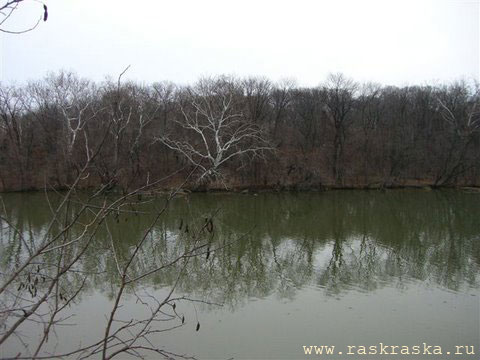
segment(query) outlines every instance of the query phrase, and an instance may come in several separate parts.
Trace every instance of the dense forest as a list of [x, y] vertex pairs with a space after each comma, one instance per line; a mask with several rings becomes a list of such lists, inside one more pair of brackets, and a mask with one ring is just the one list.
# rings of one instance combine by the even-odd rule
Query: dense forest
[[189, 86], [180, 86], [166, 81], [147, 85], [122, 80], [122, 74], [117, 79], [96, 83], [65, 71], [22, 86], [0, 84], [0, 191], [11, 191], [50, 188], [60, 189], [70, 186], [83, 167], [89, 166], [79, 186], [125, 190], [166, 178], [160, 186], [167, 188], [179, 184], [191, 173], [185, 187], [195, 190], [218, 189], [318, 189], [334, 187], [457, 186], [480, 186], [480, 92], [478, 85], [460, 81], [451, 84], [395, 87], [369, 83], [360, 84], [340, 74], [333, 74], [317, 87], [299, 87], [292, 81], [272, 82], [264, 78], [238, 78], [227, 76], [204, 78]]

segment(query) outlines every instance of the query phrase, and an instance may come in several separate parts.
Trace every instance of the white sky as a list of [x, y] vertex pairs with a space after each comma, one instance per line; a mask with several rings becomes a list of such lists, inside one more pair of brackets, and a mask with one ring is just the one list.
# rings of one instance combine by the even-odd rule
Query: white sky
[[[359, 81], [370, 81], [399, 85], [449, 81], [461, 78], [480, 78], [480, 14], [479, 0], [260, 0], [155, 0], [132, 1], [114, 0], [45, 0], [49, 8], [49, 20], [30, 33], [21, 35], [0, 35], [0, 81], [10, 83], [42, 78], [47, 72], [61, 69], [72, 70], [82, 76], [101, 81], [106, 75], [117, 76], [128, 64], [132, 65], [126, 77], [148, 83], [167, 79], [179, 83], [191, 83], [203, 75], [227, 74], [265, 76], [275, 81], [284, 78], [294, 78], [300, 85], [314, 86], [320, 83], [329, 72], [340, 72]], [[12, 30], [35, 21], [42, 14], [41, 4], [28, 0], [9, 23]]]

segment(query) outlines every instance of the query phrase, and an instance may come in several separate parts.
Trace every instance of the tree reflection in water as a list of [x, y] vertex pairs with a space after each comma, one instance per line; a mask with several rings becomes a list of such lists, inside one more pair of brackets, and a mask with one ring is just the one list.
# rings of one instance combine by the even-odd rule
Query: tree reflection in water
[[[424, 191], [396, 190], [384, 193], [372, 191], [335, 191], [320, 193], [277, 194], [267, 193], [257, 196], [234, 194], [194, 194], [179, 198], [171, 204], [170, 210], [152, 233], [134, 268], [140, 274], [177, 256], [192, 239], [186, 229], [202, 225], [191, 219], [204, 219], [218, 210], [211, 242], [211, 253], [194, 259], [189, 263], [187, 274], [177, 288], [178, 292], [224, 304], [234, 309], [250, 298], [263, 298], [273, 294], [282, 298], [293, 299], [299, 289], [311, 286], [323, 288], [326, 294], [339, 296], [352, 289], [366, 292], [387, 286], [407, 288], [410, 282], [419, 281], [455, 291], [462, 291], [472, 287], [477, 288], [480, 256], [480, 230], [477, 217], [480, 212], [480, 195], [454, 191]], [[49, 218], [43, 194], [5, 194], [4, 199], [8, 214], [18, 228], [22, 229], [25, 238], [33, 242], [44, 230]], [[116, 270], [114, 261], [109, 254], [107, 233], [98, 233], [95, 246], [83, 260], [82, 269], [93, 274], [88, 288], [113, 293]], [[118, 256], [125, 258], [151, 219], [146, 213], [159, 199], [127, 214], [120, 214], [109, 220], [123, 225], [112, 227]], [[25, 250], [14, 231], [2, 230], [0, 239], [1, 271], [6, 272], [13, 267]], [[159, 288], [172, 284], [182, 264], [178, 264], [143, 280], [145, 286]], [[68, 281], [81, 281], [73, 276]]]

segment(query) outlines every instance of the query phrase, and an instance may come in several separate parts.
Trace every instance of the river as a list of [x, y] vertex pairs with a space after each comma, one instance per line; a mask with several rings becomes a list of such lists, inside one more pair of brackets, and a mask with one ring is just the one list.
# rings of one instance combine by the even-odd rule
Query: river
[[[361, 348], [375, 346], [378, 353], [384, 345], [390, 353], [408, 349], [410, 355], [404, 358], [447, 358], [457, 350], [456, 346], [474, 346], [477, 357], [480, 352], [479, 268], [480, 262], [480, 194], [449, 190], [436, 191], [406, 190], [374, 191], [344, 190], [320, 192], [240, 194], [215, 193], [186, 195], [175, 198], [154, 228], [135, 266], [135, 272], [167, 262], [186, 246], [191, 232], [213, 215], [212, 232], [207, 234], [208, 252], [193, 258], [177, 286], [175, 294], [199, 301], [177, 301], [176, 311], [186, 322], [176, 329], [155, 334], [150, 341], [166, 350], [203, 359], [227, 359], [386, 358], [385, 354], [362, 355]], [[106, 232], [99, 231], [95, 246], [82, 261], [81, 268], [90, 275], [85, 290], [68, 310], [72, 317], [51, 336], [49, 347], [60, 353], [94, 341], [103, 334], [115, 291], [116, 265], [108, 249], [110, 242]], [[51, 216], [44, 193], [1, 194], [9, 217], [32, 243], [44, 232]], [[118, 257], [130, 250], [151, 221], [151, 215], [145, 214], [163, 204], [160, 198], [145, 202], [141, 210], [121, 213], [109, 220]], [[175, 265], [145, 278], [137, 287], [128, 289], [120, 311], [124, 319], [140, 318], [145, 310], [135, 294], [148, 294], [159, 300], [168, 292], [178, 275], [179, 267]], [[4, 229], [0, 234], [0, 262], [3, 273], [13, 268], [22, 251], [16, 233]], [[305, 355], [305, 348], [314, 345], [335, 346], [335, 356]], [[14, 340], [6, 343], [2, 352], [4, 356], [13, 356], [21, 350], [19, 343]], [[35, 341], [38, 329], [34, 323], [23, 329], [22, 336], [28, 341]], [[430, 346], [441, 346], [442, 355], [426, 355], [423, 348]], [[164, 328], [181, 323], [179, 317], [165, 323]], [[420, 347], [420, 354], [415, 354], [415, 345]]]

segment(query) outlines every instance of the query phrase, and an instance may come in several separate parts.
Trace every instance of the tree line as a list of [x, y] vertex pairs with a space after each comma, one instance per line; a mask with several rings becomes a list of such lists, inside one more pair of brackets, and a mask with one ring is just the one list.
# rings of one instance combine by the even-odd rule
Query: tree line
[[64, 71], [21, 86], [0, 84], [0, 191], [69, 187], [89, 158], [88, 175], [79, 186], [127, 190], [168, 176], [167, 186], [175, 186], [184, 181], [186, 173], [197, 172], [186, 185], [192, 189], [235, 189], [239, 188], [298, 189], [335, 187], [466, 186], [480, 185], [480, 84], [458, 81], [449, 84], [395, 87], [369, 83], [358, 83], [340, 74], [332, 74], [317, 87], [299, 87], [292, 81], [273, 82], [262, 77], [244, 78], [221, 76], [201, 79], [192, 85], [183, 86], [168, 82], [160, 82], [147, 85], [122, 80], [123, 72], [117, 79], [96, 83]]

